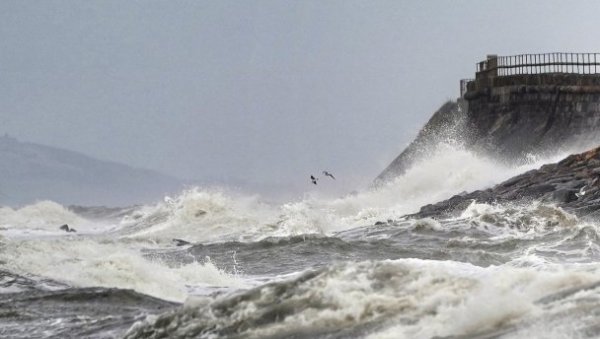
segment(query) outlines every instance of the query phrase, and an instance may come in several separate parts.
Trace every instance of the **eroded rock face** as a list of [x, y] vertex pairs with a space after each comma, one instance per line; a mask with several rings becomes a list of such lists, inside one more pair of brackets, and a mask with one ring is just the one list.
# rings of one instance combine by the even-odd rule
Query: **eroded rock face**
[[431, 148], [444, 139], [453, 138], [459, 141], [461, 145], [472, 151], [507, 162], [518, 164], [523, 162], [530, 154], [543, 155], [556, 154], [557, 151], [568, 153], [579, 152], [595, 146], [600, 138], [600, 75], [578, 74], [532, 74], [494, 77], [481, 83], [478, 80], [470, 83], [463, 99], [445, 104], [436, 112], [414, 140], [375, 180], [375, 184], [383, 182], [402, 174], [419, 159], [427, 156]]
[[428, 217], [436, 217], [440, 218], [454, 216], [461, 212], [474, 201], [484, 203], [493, 203], [516, 202], [535, 200], [555, 203], [560, 207], [579, 216], [594, 219], [600, 218], [600, 146], [584, 153], [572, 155], [557, 163], [545, 165], [536, 170], [532, 170], [512, 178], [489, 189], [454, 196], [447, 200], [434, 204], [423, 206], [419, 212], [410, 216], [419, 218]]

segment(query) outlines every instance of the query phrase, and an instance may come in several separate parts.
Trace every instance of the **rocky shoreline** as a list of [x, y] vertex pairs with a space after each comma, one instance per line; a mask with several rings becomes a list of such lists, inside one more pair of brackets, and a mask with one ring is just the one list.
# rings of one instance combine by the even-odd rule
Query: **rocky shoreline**
[[453, 196], [449, 199], [433, 204], [423, 206], [418, 213], [406, 216], [410, 218], [446, 218], [456, 216], [466, 209], [472, 202], [489, 203], [497, 203], [537, 201], [552, 203], [581, 218], [593, 220], [600, 219], [600, 146], [582, 153], [571, 155], [557, 163], [544, 165], [538, 169], [529, 171], [505, 181], [491, 188]]

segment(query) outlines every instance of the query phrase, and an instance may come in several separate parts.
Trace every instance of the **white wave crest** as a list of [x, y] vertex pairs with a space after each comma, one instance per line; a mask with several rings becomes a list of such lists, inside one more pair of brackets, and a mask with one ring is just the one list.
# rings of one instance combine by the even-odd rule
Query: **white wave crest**
[[54, 238], [56, 239], [16, 240], [5, 243], [0, 254], [0, 260], [9, 271], [42, 276], [77, 287], [89, 287], [93, 286], [127, 288], [168, 300], [183, 301], [188, 295], [190, 287], [197, 288], [202, 286], [246, 288], [244, 281], [222, 271], [211, 263], [192, 263], [171, 267], [163, 263], [146, 258], [138, 250], [128, 248], [125, 244], [81, 238]]
[[130, 238], [150, 238], [157, 241], [169, 241], [173, 238], [184, 238], [189, 241], [210, 241], [226, 237], [231, 238], [242, 238], [253, 230], [276, 223], [276, 214], [271, 206], [261, 203], [257, 197], [240, 195], [230, 196], [221, 191], [207, 190], [193, 188], [174, 198], [166, 197], [164, 201], [151, 206], [144, 206], [121, 220], [121, 235]]
[[524, 171], [540, 166], [544, 161], [538, 159], [538, 162], [515, 168], [503, 165], [489, 158], [480, 156], [455, 144], [440, 144], [431, 154], [429, 159], [419, 161], [403, 175], [381, 187], [335, 199], [325, 199], [310, 195], [302, 200], [279, 205], [263, 203], [259, 197], [205, 190], [197, 188], [185, 191], [177, 198], [169, 198], [153, 206], [145, 206], [127, 217], [122, 222], [123, 234], [129, 237], [150, 238], [156, 241], [183, 238], [192, 241], [209, 241], [225, 239], [254, 240], [271, 236], [285, 236], [316, 233], [327, 234], [390, 219], [397, 219], [406, 214], [416, 212], [421, 206], [448, 198], [461, 192], [485, 188]]
[[554, 313], [561, 305], [539, 302], [542, 298], [570, 288], [592, 283], [600, 279], [600, 267], [596, 265], [584, 268], [575, 266], [571, 268], [550, 267], [543, 271], [530, 268], [516, 268], [508, 266], [482, 268], [458, 262], [404, 259], [392, 261], [366, 262], [337, 265], [321, 271], [307, 273], [289, 281], [268, 284], [247, 292], [189, 303], [186, 307], [133, 326], [126, 338], [157, 338], [167, 333], [175, 337], [215, 337], [225, 333], [236, 333], [248, 338], [282, 337], [296, 333], [317, 334], [350, 330], [347, 335], [352, 336], [352, 330], [370, 323], [382, 324], [369, 338], [428, 338], [437, 336], [470, 335], [516, 325], [548, 313], [548, 307]]
[[534, 202], [526, 204], [489, 204], [472, 202], [467, 208], [460, 217], [460, 219], [466, 219], [471, 225], [504, 233], [506, 229], [521, 232], [542, 232], [558, 228], [563, 228], [574, 227], [580, 224], [578, 219], [575, 215], [568, 213], [561, 208], [551, 204], [545, 204], [538, 202]]
[[0, 228], [11, 231], [16, 234], [19, 231], [33, 231], [39, 234], [56, 233], [60, 232], [59, 227], [64, 224], [78, 228], [88, 226], [90, 223], [86, 220], [78, 216], [61, 205], [51, 201], [43, 201], [23, 207], [19, 209], [13, 209], [9, 207], [4, 207], [0, 208]]

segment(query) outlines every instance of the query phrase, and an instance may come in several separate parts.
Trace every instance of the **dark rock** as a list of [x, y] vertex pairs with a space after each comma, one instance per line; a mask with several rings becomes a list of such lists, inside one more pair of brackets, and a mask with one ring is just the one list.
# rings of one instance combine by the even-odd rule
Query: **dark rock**
[[[465, 149], [478, 153], [512, 164], [521, 164], [526, 162], [530, 154], [555, 154], [556, 150], [566, 147], [581, 150], [593, 147], [600, 136], [600, 87], [597, 82], [600, 77], [576, 74], [527, 74], [507, 76], [494, 76], [488, 78], [477, 73], [476, 80], [468, 83], [466, 94], [455, 102], [445, 103], [431, 118], [421, 130], [415, 139], [375, 180], [375, 185], [392, 179], [404, 172], [419, 160], [427, 158], [438, 143], [448, 140], [458, 140]], [[574, 158], [566, 158], [559, 165], [569, 167], [578, 160]], [[589, 164], [595, 167], [600, 165], [600, 159], [591, 159]], [[552, 171], [552, 166], [544, 166], [538, 171], [547, 172]], [[512, 181], [506, 185], [512, 186]]]
[[550, 192], [554, 192], [556, 188], [555, 185], [547, 184], [536, 184], [534, 185], [530, 185], [532, 186], [526, 188], [527, 192], [526, 195], [531, 197], [533, 198], [544, 195], [546, 193]]
[[67, 232], [78, 232], [73, 228], [71, 228], [67, 225], [69, 224], [65, 224], [61, 226], [60, 225], [59, 229], [64, 231]]
[[574, 194], [578, 191], [576, 190], [562, 189], [555, 191], [552, 194], [552, 199], [560, 203], [568, 203], [577, 200], [577, 196]]
[[176, 245], [177, 246], [181, 246], [190, 245], [191, 243], [187, 241], [180, 239], [172, 239], [172, 240]]
[[[423, 206], [417, 214], [407, 216], [420, 218], [427, 217], [436, 217], [440, 218], [454, 216], [464, 211], [472, 201], [486, 203], [499, 202], [497, 203], [539, 200], [556, 203], [560, 207], [580, 217], [600, 217], [600, 187], [591, 183], [598, 184], [600, 181], [596, 179], [600, 170], [600, 146], [584, 153], [571, 155], [557, 163], [544, 165], [540, 169], [530, 171], [507, 180], [490, 189], [477, 191], [461, 195], [456, 195], [447, 200]], [[590, 187], [585, 190], [585, 194], [579, 198], [575, 195], [583, 185]]]

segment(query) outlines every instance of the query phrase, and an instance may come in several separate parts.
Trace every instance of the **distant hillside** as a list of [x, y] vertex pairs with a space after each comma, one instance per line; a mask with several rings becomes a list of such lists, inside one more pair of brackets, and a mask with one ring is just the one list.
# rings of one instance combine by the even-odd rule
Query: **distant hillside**
[[23, 205], [37, 200], [48, 199], [64, 204], [118, 206], [159, 200], [165, 194], [179, 191], [183, 186], [183, 181], [154, 171], [134, 168], [118, 163], [98, 160], [76, 152], [32, 143], [20, 142], [10, 136], [0, 137], [0, 205]]

